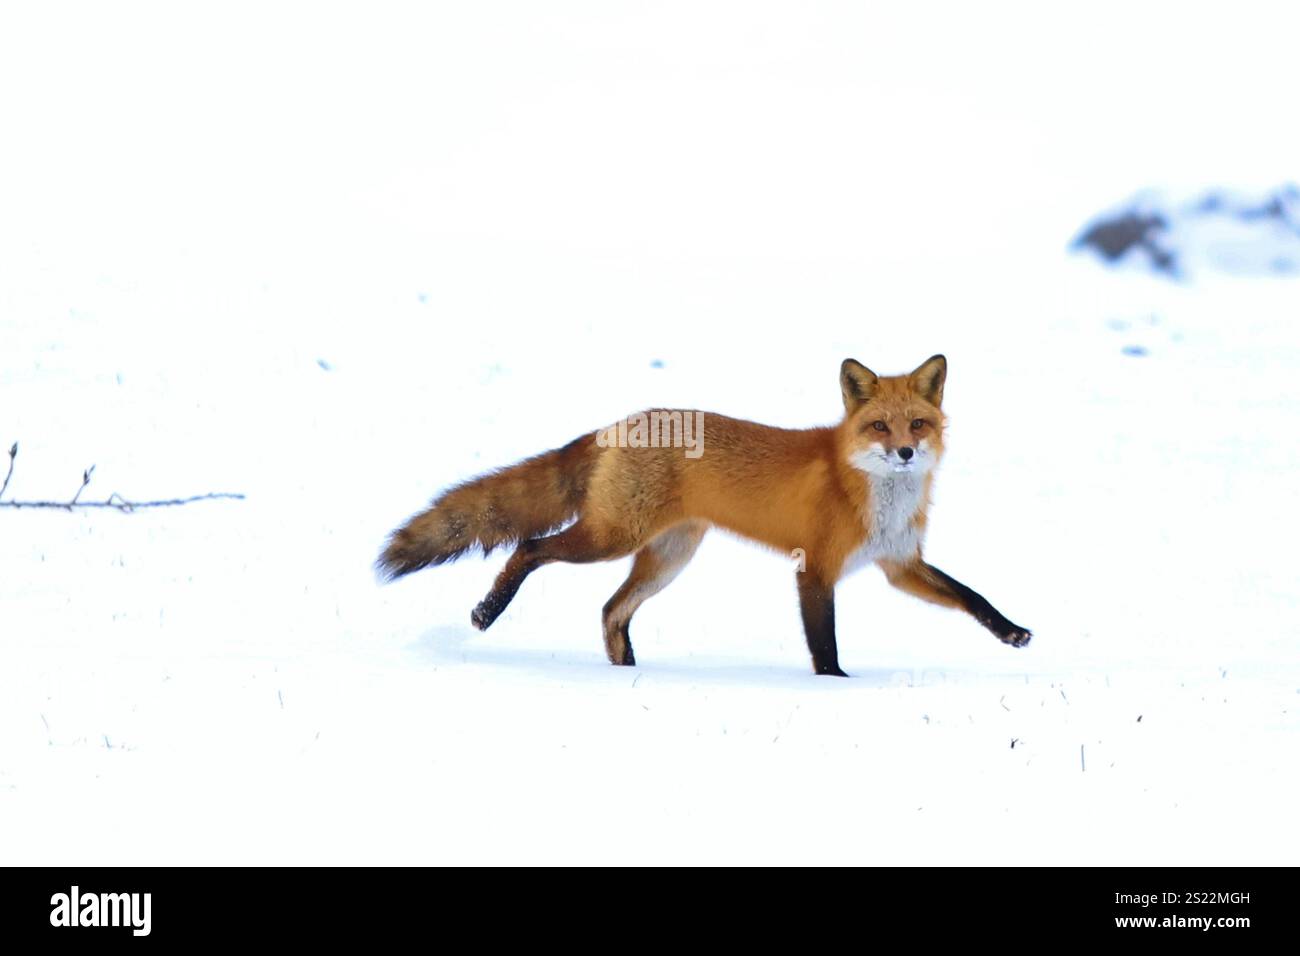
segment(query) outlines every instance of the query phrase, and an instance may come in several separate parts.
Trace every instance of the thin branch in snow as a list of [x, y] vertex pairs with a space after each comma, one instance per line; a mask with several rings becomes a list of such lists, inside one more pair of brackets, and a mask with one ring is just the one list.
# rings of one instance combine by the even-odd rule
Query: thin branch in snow
[[82, 492], [90, 482], [91, 478], [95, 469], [93, 464], [83, 472], [83, 480], [80, 486], [69, 503], [69, 507], [75, 506]]
[[78, 509], [110, 509], [126, 513], [130, 513], [140, 509], [179, 506], [205, 500], [227, 499], [234, 500], [245, 500], [245, 495], [236, 493], [210, 493], [178, 499], [160, 500], [137, 502], [129, 501], [114, 493], [105, 501], [78, 502], [74, 504], [69, 502], [27, 501], [0, 502], [0, 508], [33, 508], [56, 509], [71, 511]]
[[[0, 507], [19, 509], [23, 508], [72, 510], [79, 509], [110, 509], [129, 514], [139, 509], [180, 506], [200, 501], [220, 499], [243, 500], [245, 495], [237, 493], [209, 493], [187, 497], [136, 502], [127, 499], [115, 492], [103, 501], [80, 501], [81, 494], [89, 484], [95, 469], [94, 464], [84, 471], [82, 483], [70, 501], [65, 502], [55, 501], [0, 501]], [[13, 473], [18, 446], [15, 441], [9, 452], [10, 459], [7, 476], [0, 488], [0, 496], [6, 490]]]
[[5, 478], [3, 484], [0, 484], [0, 497], [2, 497], [4, 492], [7, 488], [13, 472], [14, 466], [14, 462], [18, 449], [18, 443], [14, 442], [9, 451], [9, 461], [8, 470]]

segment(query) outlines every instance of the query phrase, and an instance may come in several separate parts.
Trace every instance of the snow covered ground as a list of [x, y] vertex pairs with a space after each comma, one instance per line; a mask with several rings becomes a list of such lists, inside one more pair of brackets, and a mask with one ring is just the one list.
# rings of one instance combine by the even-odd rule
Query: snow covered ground
[[[131, 514], [0, 511], [0, 862], [42, 864], [576, 862], [1294, 864], [1300, 701], [1300, 604], [1295, 571], [1300, 282], [1208, 274], [1178, 284], [1064, 252], [1086, 218], [1140, 187], [1269, 186], [1296, 177], [1298, 142], [1276, 117], [1294, 110], [1283, 7], [1239, 5], [1232, 20], [1087, 4], [1073, 17], [1031, 6], [927, 11], [831, 4], [479, 4], [231, 9], [201, 21], [173, 6], [41, 6], [0, 30], [0, 446], [21, 445], [7, 500], [72, 496], [86, 466], [97, 465], [87, 497], [150, 498], [233, 490], [248, 498]], [[379, 587], [370, 568], [386, 533], [445, 486], [651, 405], [698, 407], [793, 427], [838, 417], [838, 362], [847, 355], [895, 373], [939, 350], [948, 354], [949, 452], [940, 473], [927, 556], [1036, 632], [1029, 649], [1006, 648], [968, 619], [892, 592], [872, 569], [840, 585], [837, 612], [845, 682], [811, 676], [788, 562], [715, 532], [688, 571], [634, 621], [635, 670], [605, 664], [598, 615], [626, 563], [541, 570], [487, 635], [467, 623], [504, 556], [470, 560]], [[1203, 69], [1207, 49], [1229, 51], [1220, 70]]]

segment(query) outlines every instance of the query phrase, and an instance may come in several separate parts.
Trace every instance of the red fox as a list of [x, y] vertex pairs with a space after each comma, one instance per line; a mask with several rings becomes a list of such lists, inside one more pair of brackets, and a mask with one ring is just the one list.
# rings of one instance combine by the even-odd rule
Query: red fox
[[665, 588], [690, 561], [708, 528], [716, 526], [801, 560], [796, 577], [804, 628], [815, 674], [846, 676], [839, 666], [834, 621], [833, 588], [842, 577], [867, 563], [878, 563], [892, 585], [930, 602], [964, 610], [1004, 642], [1018, 648], [1028, 643], [1032, 632], [1009, 621], [981, 595], [922, 560], [922, 548], [934, 469], [942, 456], [945, 417], [941, 409], [947, 366], [945, 356], [935, 355], [909, 374], [882, 378], [852, 358], [841, 363], [840, 384], [845, 413], [839, 425], [805, 430], [783, 429], [712, 414], [655, 410], [651, 413], [679, 426], [699, 420], [704, 428], [692, 453], [664, 442], [629, 441], [625, 423], [582, 436], [559, 448], [452, 488], [391, 535], [377, 568], [387, 580], [456, 559], [477, 546], [485, 554], [502, 545], [517, 545], [488, 594], [471, 612], [472, 625], [485, 631], [506, 608], [529, 573], [550, 562], [589, 563], [635, 555], [629, 576], [603, 607], [603, 637], [608, 658], [615, 665], [635, 665], [629, 634], [630, 621], [642, 603]]

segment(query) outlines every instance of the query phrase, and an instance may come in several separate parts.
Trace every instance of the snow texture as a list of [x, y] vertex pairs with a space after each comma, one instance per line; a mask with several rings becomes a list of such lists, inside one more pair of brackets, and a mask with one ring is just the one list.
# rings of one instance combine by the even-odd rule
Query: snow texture
[[[1291, 9], [1237, 3], [1228, 14], [1183, 6], [489, 3], [222, 8], [201, 20], [179, 5], [27, 5], [0, 32], [0, 447], [22, 443], [8, 499], [70, 496], [93, 463], [92, 494], [147, 499], [229, 490], [248, 497], [131, 514], [0, 511], [0, 863], [20, 864], [391, 863], [809, 863], [1294, 864], [1300, 621], [1294, 561], [1300, 323], [1291, 282], [1198, 271], [1179, 284], [1062, 253], [1081, 221], [1146, 182], [1185, 196], [1221, 182], [1252, 193], [1297, 175]], [[541, 569], [487, 635], [467, 620], [506, 555], [467, 560], [379, 587], [371, 567], [386, 534], [447, 485], [551, 447], [642, 407], [695, 407], [795, 428], [838, 420], [841, 359], [900, 373], [940, 350], [949, 357], [947, 455], [937, 474], [926, 556], [1036, 633], [1028, 649], [1009, 649], [962, 614], [920, 604], [866, 569], [840, 585], [836, 610], [844, 680], [813, 677], [799, 623], [792, 563], [718, 533], [631, 625], [639, 667], [607, 665], [599, 615], [628, 563]]]

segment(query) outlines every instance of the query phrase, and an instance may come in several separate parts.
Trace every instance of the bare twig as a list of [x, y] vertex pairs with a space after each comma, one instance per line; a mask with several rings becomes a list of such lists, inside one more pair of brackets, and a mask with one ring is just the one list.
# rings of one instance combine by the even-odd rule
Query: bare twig
[[9, 462], [8, 471], [4, 480], [3, 484], [0, 484], [0, 497], [2, 497], [4, 492], [7, 488], [14, 469], [14, 462], [18, 449], [18, 445], [15, 441], [9, 451]]
[[69, 504], [71, 506], [76, 504], [81, 494], [89, 483], [95, 469], [94, 464], [83, 472], [83, 481]]
[[[129, 514], [139, 509], [180, 506], [200, 501], [220, 499], [243, 500], [245, 495], [237, 493], [209, 493], [181, 498], [133, 502], [114, 492], [103, 501], [80, 501], [81, 494], [89, 484], [96, 468], [93, 464], [83, 472], [83, 481], [71, 501], [0, 501], [0, 508], [13, 508], [54, 509], [70, 511], [77, 509], [110, 509]], [[0, 496], [6, 490], [13, 472], [18, 446], [16, 441], [9, 451], [10, 461], [7, 475], [0, 487]]]
[[178, 506], [199, 501], [221, 499], [244, 500], [246, 495], [235, 493], [211, 493], [176, 499], [135, 502], [128, 501], [115, 493], [106, 501], [70, 502], [34, 501], [0, 501], [0, 507], [19, 509], [28, 508], [60, 509], [70, 511], [77, 509], [110, 509], [128, 513], [139, 509]]

